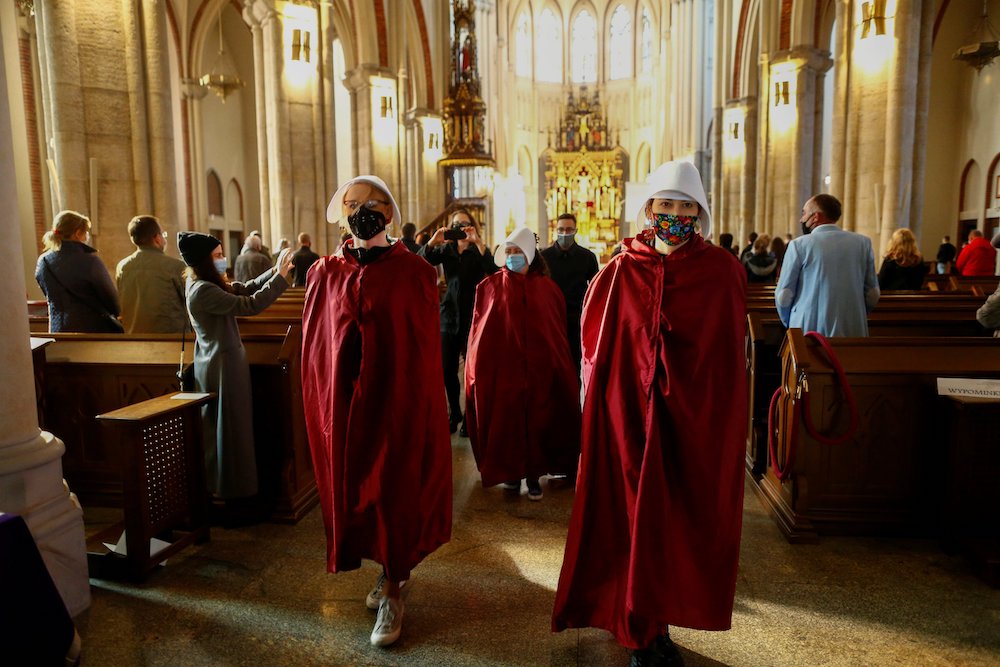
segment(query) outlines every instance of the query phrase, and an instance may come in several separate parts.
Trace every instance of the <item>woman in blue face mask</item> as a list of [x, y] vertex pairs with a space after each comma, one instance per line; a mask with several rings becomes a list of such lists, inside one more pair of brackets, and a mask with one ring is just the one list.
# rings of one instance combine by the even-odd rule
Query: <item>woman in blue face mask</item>
[[292, 268], [291, 253], [285, 250], [275, 266], [248, 283], [228, 282], [225, 276], [227, 262], [219, 240], [206, 234], [180, 231], [177, 236], [177, 245], [182, 258], [189, 267], [186, 272], [186, 304], [196, 339], [194, 370], [196, 391], [216, 393], [219, 397], [205, 408], [205, 457], [208, 491], [226, 500], [253, 496], [258, 492], [253, 429], [253, 419], [249, 367], [235, 317], [258, 314], [277, 299], [289, 285], [288, 277]]
[[503, 483], [507, 490], [518, 493], [525, 478], [529, 500], [542, 500], [540, 477], [547, 473], [575, 476], [580, 424], [578, 379], [566, 339], [565, 304], [562, 292], [549, 276], [545, 261], [537, 250], [534, 233], [525, 227], [515, 230], [495, 252], [494, 261], [504, 269], [483, 279], [477, 288], [466, 363], [466, 423], [484, 487]]

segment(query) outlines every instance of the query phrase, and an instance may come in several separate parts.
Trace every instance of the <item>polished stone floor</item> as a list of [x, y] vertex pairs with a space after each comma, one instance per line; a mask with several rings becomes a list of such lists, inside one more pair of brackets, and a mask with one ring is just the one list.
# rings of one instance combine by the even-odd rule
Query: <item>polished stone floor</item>
[[[418, 567], [408, 593], [402, 639], [389, 650], [372, 648], [367, 641], [375, 615], [364, 607], [364, 596], [380, 570], [369, 562], [360, 571], [337, 575], [326, 574], [323, 529], [318, 508], [296, 526], [264, 524], [238, 529], [213, 528], [211, 542], [187, 549], [139, 586], [92, 579], [93, 605], [78, 621], [84, 643], [83, 664], [97, 666], [170, 665], [289, 665], [416, 665], [427, 666], [628, 665], [628, 653], [598, 629], [550, 633], [549, 620], [561, 561], [573, 491], [544, 484], [545, 500], [536, 502], [480, 486], [467, 439], [453, 439], [455, 470], [455, 515], [452, 541]], [[749, 489], [746, 494], [741, 564], [732, 630], [721, 634], [675, 628], [672, 633], [690, 667], [725, 665], [811, 666], [818, 665], [1000, 665], [1000, 594], [972, 576], [964, 560], [944, 554], [933, 541], [830, 537], [814, 545], [788, 545]], [[107, 512], [87, 512], [88, 530], [98, 529]]]

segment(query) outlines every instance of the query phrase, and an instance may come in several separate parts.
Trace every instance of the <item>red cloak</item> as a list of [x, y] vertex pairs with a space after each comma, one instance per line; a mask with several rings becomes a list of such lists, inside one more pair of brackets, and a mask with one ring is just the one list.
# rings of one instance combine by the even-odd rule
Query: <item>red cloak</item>
[[565, 300], [559, 288], [549, 277], [536, 274], [520, 274], [504, 269], [483, 279], [478, 285], [465, 365], [466, 397], [466, 425], [484, 487], [527, 477], [536, 478], [547, 473], [570, 473], [576, 471], [580, 434], [579, 383], [566, 336]]
[[747, 407], [744, 342], [746, 277], [743, 268], [731, 254], [696, 237], [666, 257], [636, 239], [627, 239], [621, 252], [595, 277], [588, 292], [582, 319], [584, 397], [581, 467], [553, 616], [553, 630], [592, 626], [609, 630], [622, 645], [633, 648], [647, 647], [667, 624], [706, 630], [722, 630], [730, 628], [739, 553], [743, 492], [744, 443]]
[[306, 423], [326, 531], [329, 572], [357, 569], [363, 557], [382, 564], [390, 581], [408, 580], [412, 568], [450, 538], [452, 511], [451, 450], [442, 374], [436, 271], [398, 242], [385, 254], [365, 266], [345, 251], [319, 260], [308, 271], [303, 314], [302, 386]]

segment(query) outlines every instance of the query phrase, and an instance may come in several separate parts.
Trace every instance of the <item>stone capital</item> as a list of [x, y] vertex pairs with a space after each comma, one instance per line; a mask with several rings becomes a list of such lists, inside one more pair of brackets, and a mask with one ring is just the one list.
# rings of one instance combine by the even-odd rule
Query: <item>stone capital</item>
[[243, 17], [245, 22], [253, 29], [259, 29], [277, 17], [277, 11], [274, 0], [246, 0], [243, 11]]
[[394, 80], [398, 77], [391, 69], [370, 64], [363, 64], [345, 73], [344, 78], [345, 85], [353, 92], [358, 92], [366, 88], [371, 86], [371, 79], [375, 77], [387, 78]]
[[802, 46], [772, 53], [766, 62], [772, 66], [792, 63], [792, 67], [796, 70], [809, 69], [816, 73], [821, 73], [830, 69], [833, 64], [830, 52], [812, 47]]

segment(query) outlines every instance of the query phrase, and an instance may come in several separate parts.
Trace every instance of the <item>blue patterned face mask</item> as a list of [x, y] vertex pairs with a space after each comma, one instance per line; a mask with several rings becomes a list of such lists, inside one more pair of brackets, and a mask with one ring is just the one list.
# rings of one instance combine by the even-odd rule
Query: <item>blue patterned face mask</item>
[[678, 246], [689, 240], [693, 234], [698, 217], [682, 215], [655, 213], [653, 217], [653, 231], [659, 239], [669, 246]]
[[214, 265], [219, 274], [224, 276], [228, 267], [228, 260], [224, 257], [222, 258], [218, 258], [213, 260]]
[[520, 272], [527, 264], [525, 256], [522, 254], [510, 254], [512, 255], [507, 255], [505, 263], [508, 269], [514, 272]]

